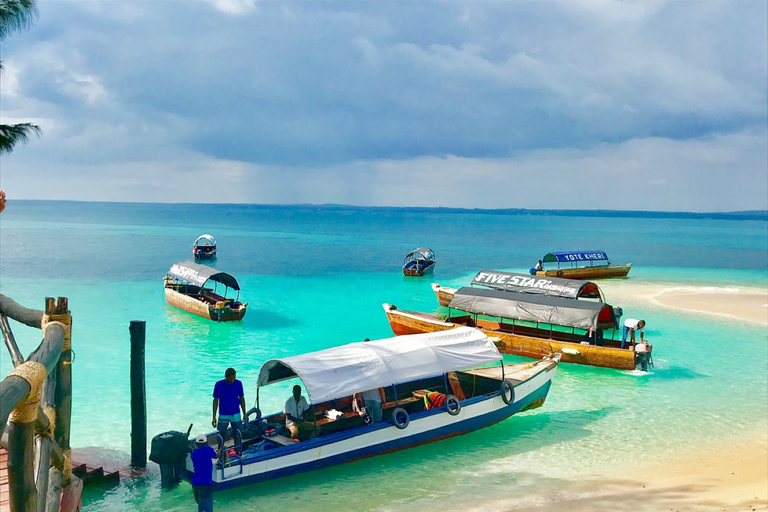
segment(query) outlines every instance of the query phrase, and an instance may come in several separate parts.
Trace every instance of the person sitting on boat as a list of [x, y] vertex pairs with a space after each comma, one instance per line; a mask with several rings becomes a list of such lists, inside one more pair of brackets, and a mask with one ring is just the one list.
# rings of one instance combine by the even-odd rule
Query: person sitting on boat
[[207, 436], [201, 435], [195, 439], [196, 447], [190, 456], [192, 461], [194, 470], [191, 482], [195, 500], [198, 505], [198, 512], [213, 512], [213, 493], [212, 486], [213, 482], [212, 477], [214, 461], [217, 457], [216, 451], [208, 444]]
[[636, 367], [645, 372], [647, 372], [649, 367], [651, 347], [647, 342], [647, 340], [642, 340], [641, 342], [635, 345], [634, 349], [636, 353]]
[[638, 320], [631, 318], [627, 318], [624, 322], [622, 336], [621, 349], [625, 348], [626, 341], [628, 334], [632, 344], [635, 344], [635, 336], [638, 331], [640, 334], [640, 339], [642, 344], [644, 337], [644, 328], [647, 323], [643, 320]]
[[[243, 386], [241, 381], [236, 378], [236, 371], [232, 368], [227, 368], [225, 372], [225, 379], [216, 382], [213, 393], [213, 415], [212, 426], [217, 428], [224, 441], [226, 441], [226, 432], [230, 422], [233, 429], [242, 430], [242, 419], [238, 407], [242, 412], [242, 417], [246, 417], [246, 410]], [[218, 410], [218, 420], [216, 418]]]
[[299, 440], [301, 436], [305, 439], [313, 437], [315, 424], [304, 419], [305, 413], [312, 410], [301, 393], [301, 386], [295, 385], [292, 391], [292, 396], [286, 400], [284, 409], [286, 420], [285, 426], [290, 432], [292, 438]]
[[538, 261], [535, 267], [534, 267], [536, 271], [543, 271], [543, 264], [542, 260], [538, 260]]

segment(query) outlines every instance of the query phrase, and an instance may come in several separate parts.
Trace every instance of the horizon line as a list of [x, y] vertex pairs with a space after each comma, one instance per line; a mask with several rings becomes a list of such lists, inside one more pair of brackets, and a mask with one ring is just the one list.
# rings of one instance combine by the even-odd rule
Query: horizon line
[[543, 208], [521, 208], [517, 207], [503, 208], [462, 207], [444, 206], [404, 206], [382, 205], [360, 205], [337, 203], [251, 203], [241, 202], [235, 203], [217, 202], [213, 203], [191, 202], [120, 201], [96, 201], [53, 199], [12, 199], [7, 202], [48, 202], [94, 204], [158, 205], [201, 206], [248, 206], [284, 208], [291, 207], [374, 209], [431, 210], [460, 213], [531, 214], [553, 213], [562, 215], [591, 214], [601, 214], [617, 216], [643, 216], [654, 215], [702, 217], [706, 216], [739, 217], [748, 217], [758, 220], [768, 220], [768, 209], [760, 209], [729, 211], [698, 211], [646, 210], [592, 209]]

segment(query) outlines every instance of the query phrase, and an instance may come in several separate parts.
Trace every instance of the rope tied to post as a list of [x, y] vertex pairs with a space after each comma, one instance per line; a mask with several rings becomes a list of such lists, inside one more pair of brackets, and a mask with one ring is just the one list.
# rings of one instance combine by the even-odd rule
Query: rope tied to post
[[38, 406], [40, 402], [42, 385], [46, 378], [47, 372], [44, 365], [38, 362], [32, 361], [27, 361], [22, 364], [11, 371], [7, 376], [15, 376], [24, 379], [30, 385], [30, 391], [26, 398], [20, 402], [11, 413], [9, 417], [10, 421], [18, 423], [30, 423], [36, 420], [38, 413]]
[[64, 481], [68, 481], [72, 475], [72, 467], [71, 448], [69, 448], [63, 451], [64, 464], [63, 462], [62, 475]]
[[47, 417], [49, 421], [49, 437], [53, 438], [54, 434], [55, 427], [56, 413], [55, 408], [51, 406], [47, 406], [43, 408], [43, 412]]
[[71, 350], [71, 315], [48, 315], [44, 314], [42, 319], [41, 326], [43, 333], [43, 337], [45, 337], [46, 330], [49, 326], [53, 326], [55, 325], [61, 327], [64, 331], [64, 342], [62, 348], [62, 352]]

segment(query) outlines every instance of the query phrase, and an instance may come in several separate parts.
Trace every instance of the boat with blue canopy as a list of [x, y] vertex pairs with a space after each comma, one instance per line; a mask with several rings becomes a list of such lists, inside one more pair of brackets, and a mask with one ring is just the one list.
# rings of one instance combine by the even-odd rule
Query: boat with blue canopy
[[535, 267], [530, 268], [530, 273], [534, 275], [575, 279], [594, 279], [612, 277], [626, 277], [631, 269], [632, 263], [618, 265], [612, 264], [605, 251], [591, 251], [552, 252], [546, 254]]
[[436, 261], [435, 260], [435, 253], [429, 247], [420, 247], [408, 253], [404, 259], [403, 268], [403, 274], [406, 276], [421, 276], [433, 272]]
[[[517, 413], [543, 405], [559, 362], [559, 357], [528, 364], [505, 364], [493, 341], [477, 329], [462, 328], [449, 331], [353, 343], [306, 354], [269, 360], [263, 364], [258, 374], [256, 407], [250, 410], [242, 431], [234, 431], [231, 439], [224, 440], [216, 431], [206, 434], [206, 440], [222, 454], [214, 465], [213, 484], [215, 491], [321, 468], [403, 449], [474, 431], [501, 421]], [[260, 404], [265, 387], [292, 379], [301, 382], [309, 407], [302, 417], [304, 425], [310, 425], [311, 435], [294, 439], [285, 427], [285, 414], [281, 412], [261, 417]], [[381, 421], [368, 421], [351, 407], [354, 394], [378, 389], [384, 392]], [[191, 458], [185, 453], [186, 461], [182, 477], [190, 480], [193, 469]], [[279, 404], [284, 397], [286, 385], [275, 387], [280, 391]], [[432, 401], [436, 394], [444, 396], [440, 402]]]

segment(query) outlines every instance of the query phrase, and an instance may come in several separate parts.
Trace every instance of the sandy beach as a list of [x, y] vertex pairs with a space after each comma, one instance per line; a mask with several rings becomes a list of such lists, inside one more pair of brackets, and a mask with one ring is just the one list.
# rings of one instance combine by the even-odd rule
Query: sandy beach
[[511, 501], [485, 503], [475, 510], [503, 512], [594, 512], [625, 511], [654, 512], [663, 511], [686, 512], [735, 512], [768, 510], [768, 442], [764, 439], [723, 446], [711, 451], [669, 458], [664, 465], [642, 466], [637, 468], [637, 475], [617, 475], [613, 480], [589, 478], [581, 481], [563, 482], [561, 490], [555, 494], [527, 496]]
[[672, 289], [653, 296], [654, 300], [667, 307], [740, 319], [768, 326], [768, 292], [727, 291], [717, 290], [698, 291], [694, 289]]

